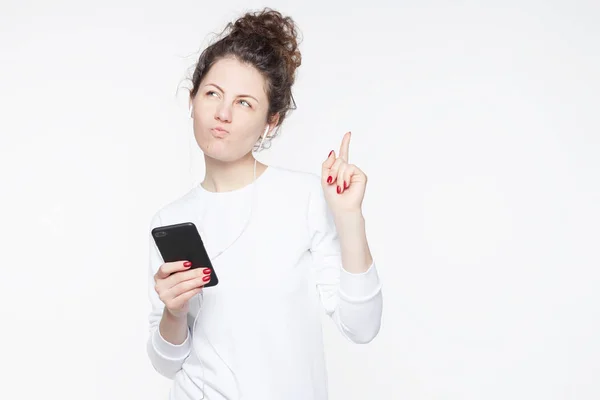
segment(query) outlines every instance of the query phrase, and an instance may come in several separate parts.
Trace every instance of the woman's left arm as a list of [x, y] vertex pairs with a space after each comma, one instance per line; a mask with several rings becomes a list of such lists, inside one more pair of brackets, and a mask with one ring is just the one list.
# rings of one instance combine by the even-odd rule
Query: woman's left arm
[[355, 274], [365, 273], [373, 263], [373, 259], [367, 241], [365, 227], [365, 221], [361, 212], [350, 212], [333, 216], [340, 243], [342, 263], [343, 267], [347, 272]]
[[351, 273], [363, 273], [367, 271], [373, 262], [366, 237], [365, 222], [362, 212], [362, 203], [364, 198], [367, 180], [367, 175], [356, 166], [348, 163], [350, 137], [351, 133], [347, 132], [344, 136], [341, 144], [339, 156], [332, 150], [322, 165], [322, 174], [321, 181], [327, 203], [333, 215], [340, 242], [342, 257], [342, 263], [345, 270]]
[[361, 208], [366, 186], [367, 177], [359, 168], [347, 162], [350, 133], [346, 133], [343, 139], [339, 158], [332, 150], [322, 166], [321, 184], [323, 191], [322, 196], [315, 196], [312, 202], [312, 225], [313, 237], [311, 249], [317, 261], [317, 286], [327, 313], [331, 316], [345, 336], [357, 343], [368, 343], [376, 336], [380, 328], [382, 312], [382, 298], [381, 283], [367, 242], [364, 219]]

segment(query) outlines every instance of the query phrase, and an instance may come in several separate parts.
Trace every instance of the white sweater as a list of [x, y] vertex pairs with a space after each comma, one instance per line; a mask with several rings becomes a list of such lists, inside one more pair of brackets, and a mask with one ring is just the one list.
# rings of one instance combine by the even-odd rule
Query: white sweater
[[[322, 336], [321, 313], [327, 313], [345, 337], [356, 343], [368, 343], [379, 332], [382, 310], [381, 284], [374, 264], [363, 274], [352, 274], [342, 268], [340, 246], [331, 214], [324, 197], [319, 176], [270, 166], [254, 183], [236, 191], [214, 193], [198, 186], [182, 197], [159, 210], [152, 219], [151, 227], [191, 221], [196, 224], [211, 258], [232, 243], [244, 228], [252, 211], [250, 223], [236, 242], [212, 262], [220, 284], [204, 289], [200, 308], [200, 297], [192, 299], [188, 316], [189, 335], [182, 345], [173, 345], [162, 338], [158, 328], [164, 306], [154, 290], [153, 276], [163, 261], [150, 235], [149, 295], [152, 307], [149, 319], [150, 332], [147, 349], [152, 366], [161, 374], [174, 380], [169, 397], [173, 400], [203, 399], [216, 400], [324, 400], [328, 398], [327, 377]], [[197, 314], [198, 318], [195, 332], [192, 325]]]

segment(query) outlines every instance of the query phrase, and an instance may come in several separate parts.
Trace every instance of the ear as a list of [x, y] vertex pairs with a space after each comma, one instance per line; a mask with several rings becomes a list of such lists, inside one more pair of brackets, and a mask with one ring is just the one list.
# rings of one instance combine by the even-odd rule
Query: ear
[[279, 121], [280, 114], [278, 112], [271, 117], [269, 122], [268, 123], [268, 130], [265, 134], [274, 130], [277, 125]]

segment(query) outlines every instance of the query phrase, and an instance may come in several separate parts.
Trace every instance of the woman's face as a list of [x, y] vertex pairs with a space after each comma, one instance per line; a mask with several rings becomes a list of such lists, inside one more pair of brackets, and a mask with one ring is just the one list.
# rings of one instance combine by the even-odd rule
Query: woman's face
[[206, 156], [225, 162], [238, 160], [250, 152], [260, 136], [265, 133], [267, 125], [266, 119], [269, 105], [266, 93], [266, 83], [264, 78], [254, 67], [241, 63], [233, 58], [224, 58], [215, 63], [203, 79], [195, 97], [192, 101], [193, 109], [193, 128], [196, 141]]

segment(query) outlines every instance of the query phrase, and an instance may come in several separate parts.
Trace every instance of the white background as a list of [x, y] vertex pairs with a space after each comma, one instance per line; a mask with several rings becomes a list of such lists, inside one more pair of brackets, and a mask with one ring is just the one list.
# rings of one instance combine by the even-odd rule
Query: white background
[[[301, 29], [303, 61], [294, 90], [297, 105], [271, 149], [259, 156], [266, 163], [318, 173], [321, 162], [349, 129], [353, 134], [349, 159], [365, 170], [370, 179], [364, 206], [370, 243], [384, 283], [384, 318], [380, 334], [370, 345], [351, 345], [328, 322], [325, 327], [331, 399], [600, 399], [600, 113], [600, 7], [598, 1], [500, 1], [374, 1], [364, 2], [273, 1], [267, 4], [293, 17]], [[202, 157], [193, 140], [186, 95], [193, 63], [212, 36], [245, 10], [263, 7], [265, 3], [243, 0], [221, 4], [203, 1], [4, 1], [0, 2], [1, 264], [0, 399], [165, 399], [170, 383], [153, 370], [146, 356], [148, 299], [146, 286], [148, 230], [151, 214], [202, 180]]]

